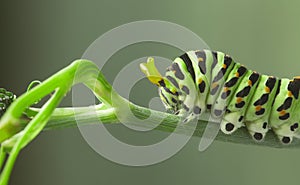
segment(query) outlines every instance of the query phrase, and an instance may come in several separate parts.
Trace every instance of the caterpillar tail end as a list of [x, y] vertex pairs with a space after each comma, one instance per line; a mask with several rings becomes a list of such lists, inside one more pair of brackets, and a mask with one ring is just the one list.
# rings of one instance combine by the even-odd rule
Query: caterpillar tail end
[[141, 71], [144, 73], [150, 82], [158, 86], [160, 86], [159, 81], [163, 79], [162, 75], [160, 74], [155, 65], [154, 58], [150, 57], [148, 58], [146, 63], [141, 63], [140, 66]]

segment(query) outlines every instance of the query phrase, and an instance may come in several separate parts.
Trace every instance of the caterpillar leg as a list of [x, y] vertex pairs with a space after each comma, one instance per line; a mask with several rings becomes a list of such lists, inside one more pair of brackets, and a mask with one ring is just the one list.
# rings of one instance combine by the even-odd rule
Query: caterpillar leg
[[262, 118], [251, 122], [246, 122], [245, 124], [249, 133], [255, 141], [259, 141], [257, 142], [263, 141], [264, 138], [269, 129], [268, 124], [268, 120], [266, 118]]
[[236, 123], [232, 122], [231, 122], [227, 120], [222, 119], [220, 127], [222, 132], [226, 134], [231, 134], [237, 130], [240, 126], [239, 127]]
[[222, 119], [220, 127], [222, 132], [226, 134], [231, 134], [237, 130], [239, 128], [243, 126], [242, 120], [243, 122], [243, 117], [240, 112], [232, 112], [230, 113], [226, 113], [224, 117]]
[[197, 118], [199, 121], [199, 118], [202, 114], [204, 112], [202, 112], [200, 107], [196, 104], [189, 113], [187, 117], [185, 118], [183, 122], [186, 123], [194, 119], [195, 118]]
[[288, 144], [292, 142], [294, 136], [297, 136], [298, 134], [297, 132], [299, 127], [299, 123], [295, 122], [297, 123], [288, 124], [284, 124], [282, 125], [278, 128], [273, 128], [273, 130], [277, 136], [280, 141], [284, 144]]

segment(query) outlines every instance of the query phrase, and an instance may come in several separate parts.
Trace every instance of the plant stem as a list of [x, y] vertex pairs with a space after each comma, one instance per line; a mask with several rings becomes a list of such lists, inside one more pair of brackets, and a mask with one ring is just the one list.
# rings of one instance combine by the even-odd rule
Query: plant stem
[[6, 157], [6, 152], [5, 154], [4, 150], [2, 146], [0, 146], [0, 172], [1, 170], [3, 165]]
[[[51, 118], [43, 130], [47, 131], [69, 127], [73, 127], [93, 124], [100, 119], [103, 124], [119, 124], [120, 122], [117, 118], [114, 108], [109, 108], [102, 104], [95, 109], [97, 109], [96, 114], [89, 112], [91, 110], [84, 107], [82, 108], [57, 108], [54, 112]], [[131, 110], [135, 116], [141, 119], [147, 118], [151, 115], [151, 120], [147, 120], [147, 122], [136, 123], [130, 120], [126, 123], [133, 125], [136, 125], [144, 127], [152, 127], [152, 125], [157, 123], [156, 120], [162, 120], [161, 124], [158, 125], [155, 129], [167, 132], [173, 132], [178, 125], [180, 119], [181, 118], [175, 115], [163, 112], [152, 110], [132, 104], [130, 104]], [[234, 134], [230, 135], [225, 134], [220, 131], [215, 139], [219, 141], [241, 144], [263, 146], [279, 148], [300, 148], [300, 143], [298, 140], [294, 140], [292, 144], [288, 145], [284, 145], [280, 143], [275, 135], [272, 131], [268, 132], [265, 140], [259, 143], [254, 141], [249, 135], [245, 127], [241, 127], [243, 128], [238, 129]], [[199, 120], [194, 135], [196, 137], [201, 137], [207, 125], [207, 121], [203, 117], [203, 120]], [[186, 133], [188, 129], [192, 129], [192, 127], [186, 126], [178, 128], [179, 133], [184, 134]]]
[[45, 127], [44, 130], [51, 130], [77, 126], [79, 124], [78, 121], [81, 123], [83, 120], [84, 124], [82, 125], [89, 125], [90, 123], [94, 123], [100, 119], [104, 124], [108, 124], [119, 123], [119, 122], [115, 114], [115, 108], [109, 107], [108, 107], [104, 104], [99, 104], [101, 105], [96, 106], [96, 111], [90, 111], [92, 110], [88, 107], [65, 108], [57, 108], [53, 113], [49, 121]]
[[6, 163], [6, 167], [3, 170], [1, 174], [1, 178], [0, 185], [4, 185], [8, 183], [9, 177], [15, 161], [18, 155], [22, 148], [28, 144], [31, 140], [37, 136], [44, 127], [48, 120], [47, 118], [51, 115], [52, 112], [51, 110], [54, 110], [59, 103], [60, 101], [63, 97], [65, 93], [65, 90], [59, 90], [54, 93], [54, 94], [49, 101], [45, 104], [41, 110], [27, 126], [20, 132], [16, 135], [13, 137], [16, 137], [16, 142], [13, 146], [8, 159]]
[[[88, 88], [92, 89], [97, 98], [108, 107], [112, 107], [112, 98], [118, 99], [122, 102], [126, 102], [116, 93], [114, 91], [110, 85], [106, 80], [95, 64], [86, 60], [77, 60], [65, 68], [38, 85], [28, 91], [14, 101], [0, 120], [0, 135], [1, 151], [4, 153], [9, 152], [9, 156], [7, 160], [4, 168], [0, 176], [0, 185], [6, 185], [7, 183], [15, 161], [21, 149], [34, 139], [42, 130], [45, 126], [51, 115], [62, 99], [71, 87], [75, 84], [80, 83], [84, 83]], [[39, 111], [35, 111], [28, 108], [34, 103], [39, 101], [47, 95], [51, 96], [50, 98]], [[31, 119], [25, 126], [22, 118], [23, 113], [28, 113]]]

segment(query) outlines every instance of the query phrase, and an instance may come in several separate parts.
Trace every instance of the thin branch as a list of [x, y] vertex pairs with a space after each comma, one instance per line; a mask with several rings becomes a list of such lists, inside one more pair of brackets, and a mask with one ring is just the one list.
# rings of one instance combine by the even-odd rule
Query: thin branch
[[[53, 115], [50, 120], [47, 124], [44, 130], [51, 130], [64, 128], [69, 127], [73, 127], [98, 123], [99, 118], [103, 124], [119, 124], [120, 122], [117, 118], [114, 108], [109, 108], [102, 105], [97, 108], [97, 111], [93, 113], [89, 112], [91, 110], [87, 108], [60, 108], [56, 109]], [[219, 141], [249, 145], [255, 145], [271, 147], [278, 148], [300, 148], [300, 143], [298, 139], [296, 139], [289, 145], [284, 145], [280, 143], [278, 139], [272, 131], [269, 131], [264, 141], [260, 142], [257, 142], [252, 139], [245, 127], [242, 127], [235, 132], [231, 135], [226, 135], [220, 131], [215, 139]], [[152, 112], [151, 119], [146, 122], [138, 123], [138, 126], [146, 127], [153, 126], [157, 120], [163, 120], [155, 129], [167, 132], [173, 132], [179, 123], [180, 117], [172, 114], [152, 110], [132, 104], [131, 105], [131, 110], [134, 115], [140, 119], [144, 119], [149, 117]], [[195, 137], [201, 137], [207, 125], [207, 121], [203, 120], [199, 120], [196, 128], [194, 134]], [[186, 126], [184, 127], [179, 127], [178, 129], [179, 133], [185, 134], [187, 131], [187, 129], [194, 129], [191, 127]], [[128, 121], [128, 124], [137, 125], [137, 123]], [[64, 115], [68, 114], [68, 116]]]
[[4, 149], [1, 145], [0, 147], [0, 170], [1, 172], [6, 156], [6, 152], [5, 154]]

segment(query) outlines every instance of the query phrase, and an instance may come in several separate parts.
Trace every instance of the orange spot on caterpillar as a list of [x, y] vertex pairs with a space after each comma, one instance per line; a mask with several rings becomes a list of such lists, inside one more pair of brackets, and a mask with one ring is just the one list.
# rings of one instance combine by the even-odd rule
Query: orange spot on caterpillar
[[213, 89], [218, 86], [218, 83], [216, 82], [215, 81], [212, 85], [212, 89]]
[[260, 111], [262, 107], [261, 105], [257, 105], [255, 108], [256, 111]]
[[240, 75], [237, 71], [235, 74], [236, 77], [239, 77]]
[[282, 116], [286, 114], [285, 110], [283, 110], [279, 112], [279, 115]]
[[252, 86], [252, 81], [250, 80], [248, 80], [248, 84], [251, 88]]
[[265, 87], [265, 92], [270, 93], [270, 88], [269, 87]]
[[198, 80], [198, 84], [201, 84], [203, 80], [201, 79], [203, 78], [199, 78]]
[[290, 91], [288, 91], [287, 95], [289, 96], [287, 97], [292, 97], [292, 92]]
[[239, 97], [237, 97], [236, 100], [237, 103], [239, 103], [243, 101], [243, 98]]
[[203, 58], [201, 56], [199, 59], [198, 57], [198, 62], [203, 62]]
[[227, 68], [227, 65], [225, 64], [224, 63], [222, 67], [225, 69]]

